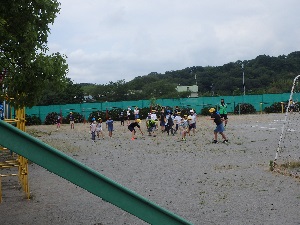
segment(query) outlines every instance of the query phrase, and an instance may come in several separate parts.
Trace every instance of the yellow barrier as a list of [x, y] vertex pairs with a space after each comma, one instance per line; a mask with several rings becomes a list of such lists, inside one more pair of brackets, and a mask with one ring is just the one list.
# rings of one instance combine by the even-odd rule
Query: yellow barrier
[[[9, 160], [3, 161], [5, 162], [0, 162], [0, 169], [10, 168], [17, 167], [18, 169], [18, 173], [6, 174], [0, 174], [0, 204], [2, 201], [2, 177], [17, 176], [18, 176], [20, 184], [21, 184], [22, 188], [24, 191], [27, 198], [28, 199], [30, 198], [30, 194], [28, 180], [28, 160], [22, 156], [18, 155], [16, 159]], [[16, 111], [16, 115], [15, 119], [5, 118], [4, 121], [8, 123], [11, 123], [16, 124], [16, 127], [21, 130], [25, 132], [25, 108], [21, 108], [23, 109], [17, 109]], [[7, 151], [8, 151], [8, 149], [4, 147], [0, 147], [0, 150]], [[12, 155], [12, 158], [14, 158], [14, 155]]]

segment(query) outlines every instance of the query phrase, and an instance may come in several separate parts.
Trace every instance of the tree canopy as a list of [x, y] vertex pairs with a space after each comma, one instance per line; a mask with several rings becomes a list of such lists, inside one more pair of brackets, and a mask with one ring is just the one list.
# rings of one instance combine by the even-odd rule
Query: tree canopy
[[46, 54], [48, 50], [47, 44], [47, 40], [50, 30], [49, 25], [54, 23], [57, 14], [60, 10], [60, 3], [55, 0], [12, 0], [8, 1], [3, 1], [0, 5], [0, 56], [1, 82], [3, 87], [1, 91], [1, 100], [6, 100], [16, 107], [31, 106], [35, 105], [39, 101], [46, 86], [50, 83], [58, 88], [66, 88], [67, 82], [66, 75], [68, 71], [68, 66], [66, 62], [66, 56], [57, 53], [49, 55]]
[[83, 87], [84, 92], [93, 96], [96, 101], [113, 101], [134, 100], [156, 98], [181, 98], [188, 97], [191, 93], [185, 92], [178, 93], [175, 88], [179, 85], [185, 86], [189, 86], [197, 84], [199, 89], [198, 96], [225, 95], [239, 95], [243, 94], [243, 78], [242, 74], [244, 71], [246, 94], [282, 93], [290, 91], [294, 77], [300, 74], [300, 52], [293, 52], [287, 55], [283, 55], [276, 57], [272, 57], [265, 55], [256, 56], [256, 59], [232, 62], [217, 67], [208, 66], [204, 67], [200, 66], [196, 66], [174, 71], [167, 71], [163, 74], [153, 72], [147, 75], [139, 76], [128, 82], [123, 81], [114, 82], [104, 85], [91, 85]]

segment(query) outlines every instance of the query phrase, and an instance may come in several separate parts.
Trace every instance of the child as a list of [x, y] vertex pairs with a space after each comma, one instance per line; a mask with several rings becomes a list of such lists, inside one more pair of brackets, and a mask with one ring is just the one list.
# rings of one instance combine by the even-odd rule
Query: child
[[139, 119], [139, 111], [138, 107], [135, 107], [134, 112], [135, 119]]
[[151, 119], [153, 120], [157, 120], [156, 110], [152, 110], [151, 113]]
[[176, 133], [178, 131], [179, 125], [181, 121], [181, 116], [177, 113], [175, 113], [175, 119], [174, 117], [175, 127], [175, 132], [173, 133]]
[[130, 117], [131, 113], [129, 112], [131, 112], [131, 108], [129, 106], [126, 113], [127, 117], [127, 125], [131, 124], [130, 123]]
[[110, 116], [106, 122], [106, 126], [108, 129], [109, 133], [109, 137], [112, 138], [113, 126], [113, 122], [114, 122], [111, 118]]
[[221, 103], [219, 105], [219, 109], [220, 117], [223, 118], [224, 118], [225, 123], [224, 127], [226, 127], [228, 121], [227, 112], [227, 105], [224, 100], [225, 99], [221, 99]]
[[168, 135], [169, 135], [169, 134], [171, 130], [171, 134], [174, 135], [174, 131], [173, 127], [174, 123], [173, 118], [174, 120], [172, 113], [168, 112], [167, 117], [166, 115], [166, 120], [165, 129]]
[[92, 135], [92, 139], [95, 143], [95, 139], [96, 125], [96, 121], [95, 120], [91, 123], [90, 128], [90, 130]]
[[154, 133], [156, 129], [156, 121], [151, 119], [152, 118], [148, 119], [147, 119], [146, 123], [147, 131], [149, 132], [149, 136], [152, 136], [152, 133], [155, 138], [156, 134], [155, 136]]
[[124, 113], [125, 112], [121, 111], [119, 117], [121, 122], [121, 126], [124, 126]]
[[184, 115], [184, 118], [182, 118], [180, 123], [179, 126], [181, 136], [181, 140], [184, 141], [186, 141], [186, 134], [188, 131], [188, 126], [187, 115]]
[[189, 136], [192, 129], [194, 135], [195, 135], [196, 127], [196, 120], [197, 118], [195, 112], [194, 114], [194, 110], [190, 110], [190, 115], [188, 116], [189, 128]]
[[164, 132], [165, 130], [166, 117], [164, 112], [164, 108], [162, 108], [162, 111], [161, 111], [159, 119], [160, 121], [161, 132]]
[[57, 120], [57, 131], [60, 127], [61, 123], [61, 119], [60, 115], [58, 115]]
[[207, 119], [209, 120], [213, 120], [217, 126], [214, 131], [214, 141], [211, 143], [218, 143], [217, 138], [217, 134], [220, 133], [223, 139], [223, 143], [228, 143], [228, 141], [224, 133], [224, 129], [225, 130], [223, 125], [223, 121], [225, 121], [225, 119], [220, 117], [220, 116], [216, 111], [214, 108], [210, 108], [209, 111], [211, 113], [211, 117]]
[[74, 117], [72, 112], [70, 112], [69, 116], [70, 126], [71, 124], [71, 129], [74, 129]]
[[136, 139], [135, 134], [136, 132], [135, 127], [138, 127], [140, 131], [142, 134], [143, 136], [143, 133], [141, 129], [139, 124], [141, 121], [140, 119], [136, 119], [135, 122], [134, 122], [129, 125], [128, 124], [128, 129], [131, 131], [132, 135], [132, 136], [131, 140], [135, 140]]
[[98, 122], [96, 126], [96, 133], [98, 138], [100, 138], [100, 132], [103, 140], [104, 138], [104, 136], [102, 126], [102, 119], [100, 118], [99, 117]]

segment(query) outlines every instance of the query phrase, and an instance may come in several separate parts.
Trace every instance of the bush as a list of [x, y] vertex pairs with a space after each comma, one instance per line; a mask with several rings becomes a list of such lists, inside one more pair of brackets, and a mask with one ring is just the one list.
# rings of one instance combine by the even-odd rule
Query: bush
[[[97, 121], [100, 117], [104, 121], [108, 120], [107, 119], [106, 117], [108, 116], [112, 118], [112, 120], [116, 121], [120, 121], [120, 117], [119, 116], [122, 111], [125, 118], [127, 114], [127, 109], [124, 110], [120, 108], [114, 108], [114, 109], [106, 111], [94, 111], [91, 113], [90, 114], [88, 118], [88, 122], [92, 122], [92, 120], [94, 117]], [[146, 119], [150, 110], [150, 108], [146, 107], [148, 108], [139, 108], [139, 113], [140, 119]], [[134, 115], [133, 110], [131, 110], [130, 119], [132, 120], [134, 119]]]
[[50, 112], [52, 113], [48, 113], [45, 119], [45, 125], [52, 125], [56, 124], [57, 120], [57, 118], [59, 114], [55, 112]]
[[139, 112], [140, 112], [140, 119], [146, 119], [148, 115], [149, 112], [150, 114], [150, 107], [144, 107], [146, 108], [141, 108]]
[[[270, 106], [269, 107], [265, 107], [264, 111], [267, 113], [281, 113], [282, 111], [282, 106], [281, 102], [277, 102], [275, 103], [274, 103]], [[286, 110], [288, 106], [288, 101], [287, 101], [283, 103], [283, 112], [286, 112]], [[295, 106], [294, 111], [299, 111], [300, 105], [298, 102], [294, 104], [296, 105]]]
[[209, 109], [212, 107], [206, 107], [201, 110], [201, 115], [206, 116], [212, 115], [211, 114], [211, 112], [210, 114]]
[[[267, 113], [281, 113], [282, 111], [282, 106], [281, 102], [277, 102], [268, 107], [265, 107], [264, 111]], [[284, 112], [285, 110], [286, 105], [284, 102]]]
[[103, 121], [107, 120], [106, 119], [106, 111], [94, 111], [90, 113], [87, 119], [87, 121], [91, 123], [93, 118], [95, 118], [97, 120], [100, 118], [102, 118]]
[[[84, 116], [82, 114], [75, 112], [72, 113], [74, 117], [74, 123], [83, 123], [84, 121]], [[66, 115], [68, 116], [62, 118], [62, 123], [65, 124], [69, 124], [70, 122], [70, 114]]]
[[41, 119], [38, 117], [34, 115], [32, 116], [26, 114], [25, 117], [25, 124], [26, 126], [35, 125], [41, 125]]
[[[45, 119], [45, 125], [53, 125], [57, 123], [57, 119], [60, 114], [56, 112], [52, 112], [48, 114]], [[83, 117], [84, 116], [78, 113], [74, 112], [73, 111], [74, 121], [76, 123], [82, 123], [84, 121]], [[62, 117], [62, 123], [65, 124], [69, 124], [70, 122], [69, 118], [71, 117], [68, 114], [66, 117]]]
[[240, 103], [242, 104], [238, 104], [234, 109], [234, 113], [237, 114], [252, 114], [256, 113], [256, 111], [253, 105], [252, 105], [248, 103]]

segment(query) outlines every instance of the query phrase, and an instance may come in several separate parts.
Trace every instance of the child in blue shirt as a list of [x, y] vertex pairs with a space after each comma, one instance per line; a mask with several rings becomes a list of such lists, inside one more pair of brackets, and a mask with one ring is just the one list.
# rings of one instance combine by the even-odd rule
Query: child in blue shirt
[[113, 122], [114, 122], [111, 118], [110, 116], [109, 118], [106, 122], [106, 126], [108, 129], [109, 133], [109, 137], [112, 138], [113, 126]]

